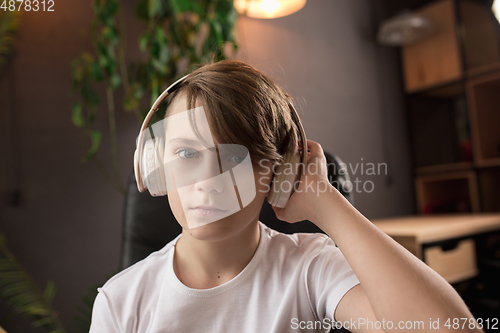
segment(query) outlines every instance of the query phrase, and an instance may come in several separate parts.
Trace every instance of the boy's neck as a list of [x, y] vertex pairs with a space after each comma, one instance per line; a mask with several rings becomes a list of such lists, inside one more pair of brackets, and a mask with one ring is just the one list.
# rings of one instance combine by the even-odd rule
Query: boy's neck
[[183, 229], [183, 233], [176, 243], [175, 248], [173, 264], [175, 273], [180, 281], [185, 285], [191, 288], [198, 289], [207, 289], [215, 287], [229, 281], [238, 275], [247, 265], [251, 260], [258, 246], [260, 239], [260, 226], [257, 218], [242, 230], [229, 238], [219, 241], [208, 241], [195, 239], [187, 229]]

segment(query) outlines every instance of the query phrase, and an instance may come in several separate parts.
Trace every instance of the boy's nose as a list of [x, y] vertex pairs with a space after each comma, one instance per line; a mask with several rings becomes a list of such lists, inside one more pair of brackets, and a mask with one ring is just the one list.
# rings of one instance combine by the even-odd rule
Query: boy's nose
[[204, 191], [208, 193], [215, 191], [220, 194], [224, 189], [224, 185], [220, 178], [221, 177], [213, 177], [196, 183], [195, 186], [196, 190], [200, 191]]
[[224, 190], [224, 183], [222, 179], [226, 177], [219, 177], [221, 174], [221, 168], [220, 166], [217, 152], [214, 150], [206, 150], [204, 153], [203, 163], [200, 164], [199, 169], [199, 173], [196, 177], [196, 190], [202, 190], [207, 192], [216, 191], [219, 193]]

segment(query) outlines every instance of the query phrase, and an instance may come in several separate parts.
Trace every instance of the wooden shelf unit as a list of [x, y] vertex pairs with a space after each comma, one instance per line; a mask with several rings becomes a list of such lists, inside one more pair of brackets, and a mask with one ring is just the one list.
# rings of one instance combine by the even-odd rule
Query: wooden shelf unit
[[442, 212], [500, 212], [500, 25], [488, 6], [471, 0], [437, 0], [414, 11], [428, 16], [436, 26], [436, 32], [426, 40], [401, 48], [402, 68], [408, 108], [415, 182], [417, 213]]

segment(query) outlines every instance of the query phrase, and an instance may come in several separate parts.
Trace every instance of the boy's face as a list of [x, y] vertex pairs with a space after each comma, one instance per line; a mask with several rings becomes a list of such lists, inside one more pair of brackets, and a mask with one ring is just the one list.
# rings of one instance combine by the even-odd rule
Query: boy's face
[[[186, 109], [187, 102], [185, 93], [179, 93], [170, 104], [164, 124], [165, 140], [164, 164], [167, 177], [169, 203], [176, 219], [184, 229], [188, 229], [193, 238], [213, 241], [227, 238], [243, 229], [258, 219], [262, 204], [267, 194], [272, 174], [269, 163], [252, 164], [247, 148], [240, 145], [216, 144], [205, 114], [205, 107], [199, 100], [190, 112], [191, 119]], [[195, 119], [198, 135], [195, 134], [192, 124]]]

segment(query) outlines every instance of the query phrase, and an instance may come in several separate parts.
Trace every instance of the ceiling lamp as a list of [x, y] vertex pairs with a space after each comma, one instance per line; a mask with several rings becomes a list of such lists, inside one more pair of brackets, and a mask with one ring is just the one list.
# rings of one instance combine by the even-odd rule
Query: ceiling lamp
[[234, 6], [238, 13], [254, 18], [268, 19], [286, 16], [296, 12], [303, 8], [307, 0], [234, 0]]
[[493, 3], [492, 8], [493, 12], [495, 15], [500, 24], [500, 2], [499, 0], [495, 0]]
[[435, 29], [433, 22], [425, 16], [418, 14], [409, 12], [405, 12], [401, 14], [382, 22], [378, 31], [377, 40], [380, 44], [390, 46], [399, 46], [413, 44], [425, 39], [433, 33]]

